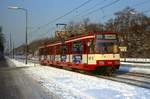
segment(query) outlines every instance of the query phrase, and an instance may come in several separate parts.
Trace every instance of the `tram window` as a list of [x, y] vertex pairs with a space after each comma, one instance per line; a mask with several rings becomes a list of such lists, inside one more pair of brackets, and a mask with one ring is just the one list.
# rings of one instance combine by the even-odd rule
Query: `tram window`
[[116, 45], [115, 42], [97, 42], [96, 47], [96, 52], [99, 53], [117, 53], [118, 51], [117, 52], [117, 47], [114, 45]]
[[96, 43], [96, 51], [97, 53], [101, 53], [105, 52], [104, 43]]
[[75, 53], [82, 53], [82, 49], [83, 51], [82, 46], [82, 41], [77, 41], [79, 42], [73, 42], [72, 48], [72, 52]]
[[62, 45], [60, 49], [60, 53], [63, 54], [67, 54], [67, 46], [66, 45]]

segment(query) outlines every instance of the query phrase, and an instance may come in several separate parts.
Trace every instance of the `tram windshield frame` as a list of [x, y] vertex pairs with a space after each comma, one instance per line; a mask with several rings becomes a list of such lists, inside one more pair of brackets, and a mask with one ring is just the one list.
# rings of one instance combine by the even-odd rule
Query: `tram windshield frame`
[[112, 53], [118, 53], [119, 52], [118, 45], [118, 41], [117, 34], [99, 34], [97, 35], [96, 36], [96, 53], [105, 54], [106, 54], [109, 53], [107, 54]]

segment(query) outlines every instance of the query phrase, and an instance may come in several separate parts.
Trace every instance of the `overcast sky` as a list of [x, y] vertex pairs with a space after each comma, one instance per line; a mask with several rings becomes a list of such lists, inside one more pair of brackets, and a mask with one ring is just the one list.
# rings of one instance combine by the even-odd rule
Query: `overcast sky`
[[[95, 9], [99, 8], [112, 2], [116, 0], [92, 0], [88, 3], [72, 13], [53, 23], [49, 24], [47, 24], [58, 17], [63, 15], [73, 9], [77, 7], [88, 0], [0, 0], [0, 24], [3, 28], [3, 32], [5, 35], [7, 42], [9, 39], [9, 34], [12, 33], [12, 37], [15, 44], [15, 46], [19, 46], [25, 42], [25, 14], [24, 12], [20, 10], [16, 10], [8, 9], [8, 6], [16, 6], [20, 7], [25, 8], [28, 10], [28, 37], [29, 41], [31, 41], [39, 38], [48, 37], [54, 35], [54, 31], [56, 28], [56, 23], [68, 23], [71, 21], [78, 22], [82, 20], [85, 18], [89, 17], [92, 22], [104, 22], [109, 19], [113, 17], [113, 13], [121, 10], [128, 6], [129, 6], [136, 9], [136, 10], [140, 12], [148, 10], [150, 10], [150, 0], [121, 0], [113, 5], [106, 8], [102, 10], [99, 10], [94, 13], [87, 15], [85, 14]], [[38, 27], [42, 25], [46, 25], [37, 30], [39, 31], [33, 31]], [[145, 14], [147, 14], [149, 17], [150, 13], [150, 12], [149, 12]], [[86, 11], [86, 10], [91, 8], [91, 10]], [[105, 18], [102, 17], [106, 16], [105, 17]]]

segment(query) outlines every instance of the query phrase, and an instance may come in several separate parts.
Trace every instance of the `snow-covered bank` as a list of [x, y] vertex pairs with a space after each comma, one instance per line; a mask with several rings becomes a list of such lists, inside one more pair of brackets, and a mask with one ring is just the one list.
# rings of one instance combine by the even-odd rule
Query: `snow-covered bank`
[[[24, 69], [24, 72], [34, 79], [38, 81], [41, 85], [49, 91], [52, 92], [57, 95], [64, 99], [103, 99], [101, 98], [108, 99], [121, 99], [119, 98], [128, 99], [149, 99], [150, 95], [150, 89], [147, 89], [134, 86], [122, 83], [112, 81], [104, 79], [91, 76], [84, 75], [79, 73], [72, 72], [61, 69], [59, 69], [51, 67], [37, 65], [34, 67], [33, 68], [34, 63], [32, 66], [32, 67]], [[22, 65], [23, 65], [23, 63], [12, 60], [18, 67]]]
[[20, 67], [31, 66], [38, 66], [40, 64], [29, 62], [29, 60], [27, 64], [25, 64], [25, 60], [20, 59], [14, 60], [16, 59], [11, 59], [7, 58], [8, 61], [9, 59], [8, 63], [10, 61], [16, 64], [16, 67]]
[[146, 74], [150, 74], [150, 68], [146, 68], [136, 67], [122, 66], [120, 66], [119, 71], [130, 72], [139, 73]]
[[150, 74], [150, 64], [144, 63], [133, 63], [125, 62], [121, 62], [121, 67], [120, 65], [119, 71], [131, 72], [140, 73], [146, 74]]

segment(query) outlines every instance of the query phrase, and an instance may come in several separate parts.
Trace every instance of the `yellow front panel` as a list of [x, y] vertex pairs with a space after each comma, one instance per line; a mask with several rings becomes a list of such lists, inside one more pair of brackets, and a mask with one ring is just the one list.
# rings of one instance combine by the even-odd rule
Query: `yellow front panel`
[[119, 60], [120, 58], [119, 54], [95, 54], [95, 59], [98, 60]]
[[87, 55], [83, 54], [82, 57], [82, 63], [85, 64], [87, 63]]
[[[83, 56], [82, 63], [93, 64], [93, 65], [96, 64], [96, 60], [119, 60], [120, 58], [119, 54], [90, 54], [86, 55], [88, 54], [83, 54]], [[88, 61], [87, 59], [88, 56]]]

